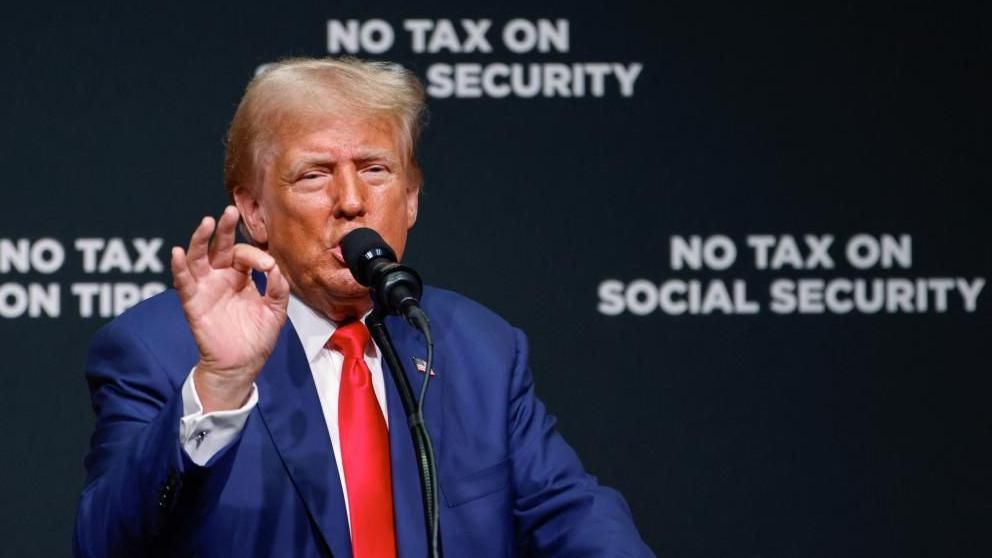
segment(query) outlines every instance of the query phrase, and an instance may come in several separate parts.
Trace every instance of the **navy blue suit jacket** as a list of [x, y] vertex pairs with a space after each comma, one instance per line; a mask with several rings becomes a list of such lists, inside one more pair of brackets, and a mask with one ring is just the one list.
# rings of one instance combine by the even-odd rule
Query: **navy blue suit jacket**
[[[97, 420], [86, 462], [87, 482], [79, 503], [73, 549], [78, 557], [193, 556], [211, 557], [326, 556], [349, 558], [352, 554], [343, 497], [326, 426], [307, 359], [289, 320], [258, 379], [259, 403], [251, 413], [239, 439], [202, 467], [191, 462], [181, 447], [178, 432], [182, 409], [181, 386], [199, 356], [175, 292], [169, 291], [136, 306], [97, 332], [85, 367]], [[598, 485], [554, 428], [555, 422], [535, 395], [524, 335], [482, 306], [451, 292], [427, 288], [422, 304], [431, 318], [436, 350], [434, 370], [424, 410], [436, 453], [442, 499], [441, 512], [442, 543], [446, 556], [652, 556], [636, 531], [624, 500], [614, 491]], [[412, 443], [395, 385], [386, 379], [398, 555], [418, 557], [427, 555], [424, 518]], [[400, 359], [424, 358], [423, 338], [398, 318], [386, 320]], [[407, 369], [412, 385], [419, 386], [422, 379], [411, 364]]]

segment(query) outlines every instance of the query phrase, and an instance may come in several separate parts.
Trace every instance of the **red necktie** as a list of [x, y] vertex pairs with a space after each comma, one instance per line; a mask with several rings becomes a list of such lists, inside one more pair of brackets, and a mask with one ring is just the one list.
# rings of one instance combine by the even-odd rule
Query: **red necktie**
[[328, 343], [328, 347], [340, 351], [344, 357], [339, 393], [338, 418], [342, 463], [345, 477], [350, 515], [353, 554], [355, 558], [396, 558], [388, 430], [373, 389], [371, 373], [364, 359], [365, 348], [369, 342], [369, 332], [362, 322], [355, 321], [337, 328]]

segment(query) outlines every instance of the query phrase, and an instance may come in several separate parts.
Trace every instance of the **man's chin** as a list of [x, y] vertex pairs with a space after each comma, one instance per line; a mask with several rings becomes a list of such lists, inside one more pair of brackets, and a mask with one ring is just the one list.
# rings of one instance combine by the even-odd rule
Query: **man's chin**
[[308, 306], [325, 314], [341, 315], [366, 310], [371, 307], [370, 289], [357, 283], [347, 270], [344, 271], [324, 280], [319, 278], [297, 285], [293, 285], [293, 294]]

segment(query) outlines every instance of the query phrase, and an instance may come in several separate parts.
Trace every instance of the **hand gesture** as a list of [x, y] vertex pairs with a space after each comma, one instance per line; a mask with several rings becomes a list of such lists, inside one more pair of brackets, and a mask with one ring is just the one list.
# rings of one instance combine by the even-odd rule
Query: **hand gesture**
[[[178, 246], [172, 249], [171, 267], [181, 304], [201, 355], [194, 374], [195, 388], [206, 412], [238, 408], [248, 399], [252, 384], [271, 352], [286, 318], [289, 285], [272, 256], [254, 246], [233, 243], [239, 214], [235, 207], [227, 206], [220, 218], [212, 244], [210, 238], [216, 228], [212, 217], [205, 217], [193, 233], [187, 251]], [[251, 269], [266, 273], [267, 285], [265, 295], [260, 294], [251, 278]]]

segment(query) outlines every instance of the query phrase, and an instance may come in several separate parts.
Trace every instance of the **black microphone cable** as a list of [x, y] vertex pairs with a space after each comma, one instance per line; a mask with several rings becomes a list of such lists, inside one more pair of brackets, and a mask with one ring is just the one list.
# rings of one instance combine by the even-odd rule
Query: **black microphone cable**
[[[401, 396], [416, 451], [424, 498], [428, 537], [428, 551], [430, 558], [441, 558], [440, 537], [440, 498], [434, 449], [423, 414], [424, 404], [433, 366], [434, 346], [428, 318], [419, 305], [422, 288], [421, 277], [412, 268], [399, 264], [394, 253], [377, 232], [367, 228], [359, 228], [348, 233], [341, 240], [342, 254], [352, 274], [359, 283], [370, 288], [375, 308], [369, 318], [370, 329], [381, 347]], [[382, 320], [382, 313], [401, 315], [424, 336], [427, 351], [424, 374], [416, 402], [388, 333]]]

